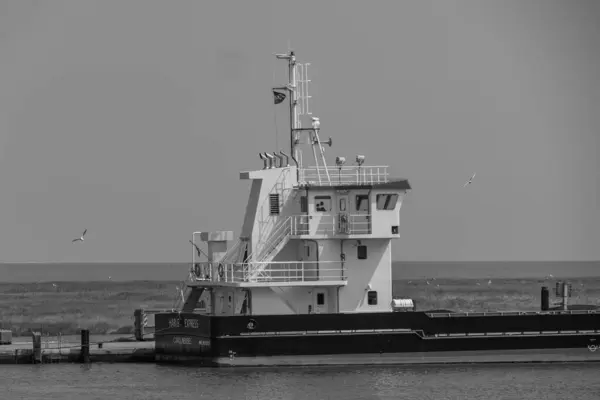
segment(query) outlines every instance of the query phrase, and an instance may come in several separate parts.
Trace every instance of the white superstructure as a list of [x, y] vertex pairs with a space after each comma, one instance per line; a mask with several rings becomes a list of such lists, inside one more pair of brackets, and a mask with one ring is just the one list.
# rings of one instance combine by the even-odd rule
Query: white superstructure
[[[262, 169], [240, 172], [240, 180], [251, 180], [251, 189], [240, 236], [234, 243], [232, 231], [194, 232], [192, 240], [196, 246], [205, 241], [208, 247], [206, 257], [199, 258], [195, 249], [186, 290], [176, 306], [183, 311], [220, 315], [240, 315], [375, 312], [392, 311], [392, 274], [391, 241], [399, 238], [400, 212], [403, 196], [411, 187], [406, 179], [390, 179], [386, 166], [369, 166], [364, 164], [365, 156], [357, 155], [347, 162], [345, 157], [337, 157], [334, 165], [327, 165], [323, 146], [332, 144], [332, 140], [321, 141], [320, 120], [312, 115], [308, 105], [308, 64], [297, 64], [294, 51], [284, 54], [277, 54], [276, 58], [288, 61], [289, 81], [287, 85], [273, 89], [275, 103], [283, 107], [289, 101], [291, 131], [289, 152], [261, 153]], [[303, 150], [311, 153], [315, 164], [306, 168], [303, 164]]]

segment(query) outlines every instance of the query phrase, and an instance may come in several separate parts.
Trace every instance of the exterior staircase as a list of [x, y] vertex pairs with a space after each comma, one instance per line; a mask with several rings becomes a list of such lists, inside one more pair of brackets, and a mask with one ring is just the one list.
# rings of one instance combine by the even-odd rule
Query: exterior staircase
[[254, 281], [259, 277], [268, 279], [271, 275], [266, 271], [268, 265], [290, 240], [292, 217], [287, 217], [276, 224], [271, 233], [265, 241], [258, 244], [262, 244], [259, 248], [259, 252], [257, 257], [248, 257], [252, 260], [248, 265], [248, 281]]

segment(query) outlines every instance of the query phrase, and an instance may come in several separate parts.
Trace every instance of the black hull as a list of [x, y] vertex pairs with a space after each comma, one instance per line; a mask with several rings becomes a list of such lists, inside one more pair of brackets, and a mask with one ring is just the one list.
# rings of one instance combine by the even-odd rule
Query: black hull
[[218, 338], [214, 341], [217, 356], [228, 356], [230, 351], [235, 352], [236, 356], [267, 356], [292, 355], [358, 354], [370, 353], [377, 354], [419, 352], [472, 351], [492, 350], [497, 351], [505, 350], [573, 348], [584, 349], [593, 342], [589, 341], [598, 337], [600, 343], [600, 334], [594, 335], [547, 335], [535, 337], [531, 336], [512, 337], [508, 335], [495, 337], [476, 336], [437, 338], [423, 338], [415, 333], [377, 333], [373, 334], [339, 334], [291, 337], [284, 337], [280, 336], [243, 338], [238, 337]]
[[408, 360], [424, 361], [441, 358], [450, 363], [454, 358], [470, 360], [481, 359], [493, 360], [512, 352], [513, 359], [534, 360], [542, 354], [545, 361], [562, 360], [581, 361], [600, 360], [600, 351], [595, 352], [595, 345], [600, 343], [600, 315], [593, 313], [572, 314], [568, 313], [544, 314], [461, 316], [432, 317], [424, 313], [380, 313], [368, 315], [363, 314], [327, 315], [214, 317], [191, 314], [160, 314], [156, 316], [156, 348], [158, 361], [194, 361], [210, 365], [273, 365], [322, 364], [324, 359], [331, 364], [348, 364], [348, 355], [359, 364], [384, 363], [402, 363]]

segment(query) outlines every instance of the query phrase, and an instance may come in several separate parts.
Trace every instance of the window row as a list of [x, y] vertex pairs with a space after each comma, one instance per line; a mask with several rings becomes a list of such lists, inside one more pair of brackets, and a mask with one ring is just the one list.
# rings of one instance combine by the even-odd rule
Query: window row
[[[398, 194], [376, 194], [376, 206], [377, 210], [394, 210], [398, 200]], [[332, 211], [333, 202], [331, 196], [325, 195], [321, 196], [315, 196], [315, 211], [320, 212], [327, 212]], [[369, 196], [365, 194], [355, 195], [355, 211], [362, 212], [369, 212]], [[338, 212], [343, 212], [348, 210], [348, 201], [346, 196], [337, 198], [339, 203], [337, 209]], [[307, 212], [308, 207], [306, 199], [304, 195], [301, 201], [306, 204], [301, 205], [301, 212]]]
[[[371, 290], [367, 292], [367, 304], [373, 306], [378, 304], [378, 295], [377, 291]], [[324, 306], [325, 304], [325, 295], [322, 293], [317, 293], [317, 305], [320, 306]], [[312, 308], [313, 307], [309, 306], [309, 313], [311, 312]]]
[[[394, 210], [398, 200], [398, 194], [376, 194], [376, 206], [377, 210]], [[315, 196], [315, 212], [328, 212], [332, 211], [332, 197], [327, 195]], [[359, 212], [369, 212], [369, 196], [364, 194], [355, 195], [355, 210]], [[269, 195], [269, 199], [270, 215], [279, 215], [281, 207], [279, 194], [275, 193]], [[338, 199], [339, 203], [336, 212], [346, 212], [348, 208], [348, 198], [345, 196]], [[301, 196], [301, 212], [304, 213], [308, 212], [308, 201], [306, 196]]]
[[[368, 259], [367, 258], [367, 246], [365, 245], [357, 245], [357, 259], [362, 260]], [[310, 253], [310, 248], [311, 247], [307, 246], [305, 247], [306, 251], [306, 256], [310, 258], [311, 251]], [[344, 253], [341, 255], [345, 257]]]

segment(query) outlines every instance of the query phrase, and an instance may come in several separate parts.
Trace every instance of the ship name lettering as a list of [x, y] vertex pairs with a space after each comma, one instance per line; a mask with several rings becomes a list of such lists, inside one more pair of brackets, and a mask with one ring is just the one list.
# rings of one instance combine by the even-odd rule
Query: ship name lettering
[[185, 327], [188, 328], [198, 328], [199, 326], [198, 320], [196, 319], [185, 319]]
[[191, 345], [192, 343], [191, 337], [174, 337], [173, 339], [173, 343], [176, 344]]

